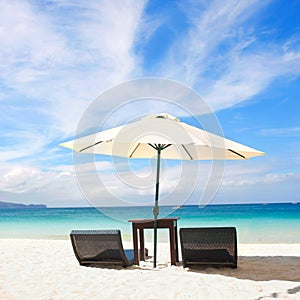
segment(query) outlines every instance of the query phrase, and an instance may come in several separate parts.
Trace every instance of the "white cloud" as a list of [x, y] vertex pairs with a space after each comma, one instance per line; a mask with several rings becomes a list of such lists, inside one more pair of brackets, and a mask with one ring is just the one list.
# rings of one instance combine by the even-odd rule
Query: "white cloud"
[[[109, 162], [101, 161], [96, 163], [97, 172], [93, 172], [96, 167], [89, 164], [80, 165], [80, 172], [75, 175], [73, 166], [65, 165], [47, 168], [29, 166], [22, 164], [15, 165], [7, 164], [2, 165], [0, 171], [0, 194], [6, 194], [7, 198], [2, 197], [2, 201], [14, 201], [24, 203], [45, 203], [51, 206], [62, 206], [69, 205], [80, 206], [92, 205], [96, 206], [115, 205], [152, 205], [154, 202], [156, 170], [155, 166], [144, 164], [129, 170], [122, 165], [118, 172], [114, 171], [115, 166]], [[216, 181], [217, 174], [212, 172], [211, 163], [197, 162], [178, 162], [174, 165], [162, 165], [159, 201], [161, 205], [178, 205], [187, 203], [211, 203], [211, 199], [202, 199], [203, 192], [209, 189], [212, 193], [208, 195], [218, 195], [214, 203], [230, 203], [235, 201], [242, 202], [251, 202], [262, 201], [272, 196], [275, 202], [278, 197], [280, 201], [295, 201], [295, 193], [288, 193], [282, 198], [283, 191], [288, 188], [296, 193], [299, 189], [300, 174], [292, 171], [286, 172], [272, 169], [265, 163], [261, 164], [255, 161], [247, 162], [237, 162], [227, 163], [227, 167], [223, 177], [221, 176], [221, 181]]]
[[61, 166], [59, 170], [42, 168], [37, 166], [33, 167], [29, 165], [21, 164], [2, 164], [0, 170], [0, 189], [1, 201], [29, 204], [30, 203], [35, 204], [42, 203], [51, 206], [87, 206], [90, 204], [85, 201], [78, 186], [71, 166]]
[[70, 183], [70, 179], [73, 180], [74, 175], [67, 171], [61, 171], [59, 172], [51, 170], [42, 170], [42, 168], [23, 165], [8, 165], [6, 164], [1, 167], [0, 172], [1, 179], [0, 190], [3, 192], [9, 192], [15, 194], [29, 193], [40, 192], [45, 192], [52, 189], [56, 185], [57, 190], [59, 185], [63, 186], [63, 182], [66, 183], [66, 178]]
[[251, 164], [247, 164], [247, 168], [243, 168], [242, 163], [237, 166], [230, 165], [226, 168], [226, 172], [222, 182], [222, 187], [226, 189], [237, 188], [237, 187], [246, 189], [251, 187], [257, 190], [266, 186], [274, 186], [274, 190], [276, 185], [280, 190], [280, 185], [285, 185], [288, 183], [296, 183], [300, 178], [300, 174], [296, 172], [290, 171], [285, 171], [283, 165], [281, 170], [277, 170], [276, 168], [272, 168], [265, 163], [259, 166], [255, 163]]

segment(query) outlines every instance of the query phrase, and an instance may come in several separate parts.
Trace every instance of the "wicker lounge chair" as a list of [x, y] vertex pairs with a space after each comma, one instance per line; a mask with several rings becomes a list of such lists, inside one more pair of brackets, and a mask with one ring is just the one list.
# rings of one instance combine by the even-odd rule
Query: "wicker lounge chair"
[[120, 230], [73, 230], [70, 234], [72, 244], [75, 255], [78, 260], [80, 265], [89, 266], [87, 265], [102, 264], [120, 264], [124, 267], [131, 266], [134, 262], [134, 254], [133, 250], [124, 250], [123, 248]]
[[185, 267], [189, 265], [196, 264], [218, 265], [229, 266], [235, 268], [237, 267], [237, 236], [235, 227], [214, 227], [212, 228], [180, 228], [180, 235], [183, 266]]

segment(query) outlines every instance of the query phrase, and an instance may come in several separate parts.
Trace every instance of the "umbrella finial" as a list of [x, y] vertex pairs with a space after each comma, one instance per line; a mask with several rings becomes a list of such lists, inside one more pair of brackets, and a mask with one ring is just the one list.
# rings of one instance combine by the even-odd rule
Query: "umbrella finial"
[[154, 118], [167, 119], [175, 121], [180, 122], [180, 119], [170, 114], [166, 113], [162, 113], [158, 114], [154, 114], [148, 115], [142, 118], [143, 119]]
[[156, 118], [161, 118], [168, 119], [176, 121], [180, 122], [179, 121], [181, 120], [176, 117], [170, 114], [166, 113], [162, 113], [157, 115], [156, 114]]

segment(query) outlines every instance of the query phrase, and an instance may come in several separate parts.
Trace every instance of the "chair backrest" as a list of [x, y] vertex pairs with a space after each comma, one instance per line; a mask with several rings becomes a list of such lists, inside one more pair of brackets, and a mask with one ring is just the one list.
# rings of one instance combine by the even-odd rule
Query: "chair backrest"
[[81, 265], [85, 262], [117, 262], [121, 262], [125, 265], [128, 264], [128, 261], [124, 251], [121, 238], [121, 234], [120, 230], [71, 230], [70, 236], [73, 248], [75, 255]]
[[222, 255], [224, 260], [230, 260], [235, 266], [237, 262], [237, 235], [235, 227], [200, 227], [198, 228], [180, 228], [180, 237], [182, 250], [182, 254], [184, 262], [188, 260], [193, 260], [193, 259], [201, 261], [202, 260], [196, 257], [197, 255], [202, 255], [208, 259], [208, 256], [213, 261], [215, 255], [215, 262], [222, 262]]

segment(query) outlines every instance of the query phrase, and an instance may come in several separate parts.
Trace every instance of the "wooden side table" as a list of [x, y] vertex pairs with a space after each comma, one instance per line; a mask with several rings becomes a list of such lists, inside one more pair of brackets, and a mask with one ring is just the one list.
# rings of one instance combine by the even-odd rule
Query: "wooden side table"
[[[135, 264], [138, 265], [139, 263], [138, 238], [139, 235], [140, 244], [140, 260], [145, 261], [145, 250], [144, 233], [144, 229], [149, 229], [154, 228], [154, 219], [136, 219], [128, 221], [132, 223], [133, 240], [134, 252], [134, 256]], [[171, 264], [176, 266], [176, 261], [179, 262], [178, 255], [178, 242], [177, 223], [178, 217], [174, 218], [169, 218], [157, 219], [157, 228], [168, 228], [169, 230], [170, 253], [171, 259]], [[139, 230], [139, 234], [138, 233]]]

